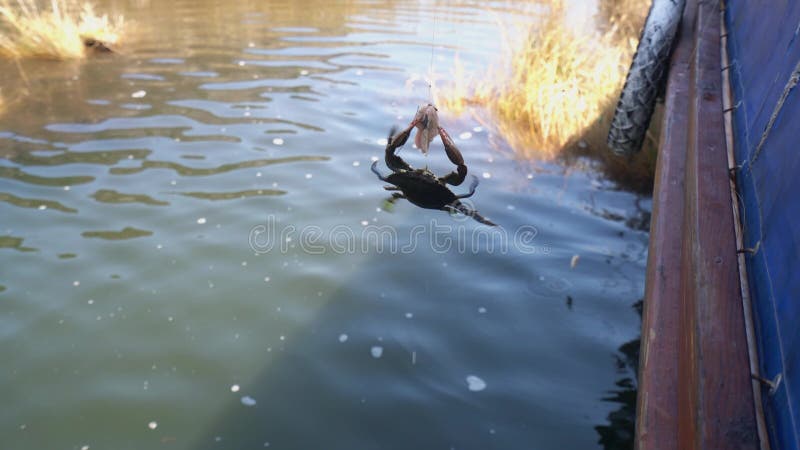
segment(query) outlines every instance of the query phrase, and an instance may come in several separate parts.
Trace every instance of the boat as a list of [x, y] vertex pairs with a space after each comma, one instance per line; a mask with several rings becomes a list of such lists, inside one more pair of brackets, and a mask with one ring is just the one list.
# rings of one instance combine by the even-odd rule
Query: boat
[[800, 191], [800, 150], [796, 146], [800, 117], [800, 2], [755, 0], [717, 1], [686, 0], [676, 39], [671, 52], [665, 91], [663, 124], [657, 164], [643, 317], [635, 446], [639, 449], [766, 449], [797, 450], [800, 431], [800, 337]]

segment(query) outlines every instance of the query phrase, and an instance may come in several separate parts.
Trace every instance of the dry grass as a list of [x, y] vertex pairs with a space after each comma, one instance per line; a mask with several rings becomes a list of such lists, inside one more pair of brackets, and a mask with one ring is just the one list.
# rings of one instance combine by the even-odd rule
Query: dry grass
[[86, 40], [94, 40], [110, 46], [118, 43], [124, 27], [124, 19], [120, 16], [112, 19], [107, 15], [98, 15], [90, 3], [81, 3], [77, 0], [51, 0], [47, 7], [41, 7], [33, 0], [0, 0], [0, 56], [15, 58], [77, 59], [86, 56], [87, 51]]
[[520, 157], [552, 158], [565, 148], [580, 141], [591, 139], [590, 146], [604, 146], [605, 137], [616, 100], [628, 69], [642, 23], [647, 12], [647, 0], [602, 0], [597, 30], [577, 30], [566, 25], [564, 19], [564, 8], [561, 0], [551, 0], [546, 14], [535, 24], [523, 31], [526, 38], [516, 46], [507, 35], [502, 38], [506, 49], [501, 63], [477, 80], [470, 80], [456, 59], [454, 80], [442, 90], [436, 91], [436, 102], [445, 109], [458, 113], [477, 104], [491, 114], [491, 122]]

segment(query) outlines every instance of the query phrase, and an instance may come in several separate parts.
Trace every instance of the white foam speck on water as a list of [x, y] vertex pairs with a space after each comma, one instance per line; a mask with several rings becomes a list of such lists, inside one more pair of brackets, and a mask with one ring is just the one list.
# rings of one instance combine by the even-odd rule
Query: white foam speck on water
[[256, 175], [256, 177], [260, 177], [262, 176], [262, 172], [257, 172]]
[[285, 341], [285, 337], [286, 336], [282, 335], [278, 338], [282, 341]]
[[410, 319], [412, 319], [414, 317], [413, 313], [409, 312], [405, 313], [405, 318]]
[[389, 143], [388, 142], [387, 138], [379, 138], [381, 139], [377, 139], [376, 143], [379, 145], [384, 146], [385, 146]]
[[235, 384], [230, 387], [231, 392], [238, 392], [240, 390], [240, 386], [237, 384]]
[[74, 284], [72, 285], [76, 287], [80, 285], [80, 281], [76, 280], [75, 282], [74, 280], [72, 284]]
[[62, 188], [66, 191], [68, 191], [72, 188], [69, 186], [64, 186], [64, 188]]
[[363, 220], [359, 223], [363, 226], [366, 226], [370, 223], [366, 220]]
[[306, 179], [311, 179], [313, 176], [314, 175], [310, 173], [306, 173], [305, 176]]
[[242, 397], [241, 398], [241, 403], [246, 406], [252, 406], [256, 405], [256, 400], [253, 398], [249, 396], [244, 396]]
[[483, 127], [479, 126], [477, 126], [473, 128], [473, 132], [478, 133], [482, 132], [483, 131]]
[[383, 347], [379, 346], [372, 346], [370, 352], [373, 358], [377, 358], [376, 359], [381, 357], [383, 353]]
[[468, 131], [464, 132], [463, 132], [458, 135], [459, 139], [466, 140], [470, 139], [472, 137], [472, 133]]
[[267, 276], [263, 278], [265, 279], [263, 280], [266, 282], [268, 282], [272, 279], [268, 276]]
[[375, 162], [380, 160], [379, 159], [377, 156], [371, 156], [371, 159], [370, 157], [371, 162]]
[[199, 224], [205, 224], [207, 220], [203, 217], [199, 218], [197, 220], [198, 225]]
[[527, 177], [528, 180], [533, 179], [533, 174], [528, 174]]
[[467, 383], [469, 391], [476, 392], [483, 391], [487, 386], [484, 380], [474, 375], [470, 375], [465, 378]]
[[481, 314], [485, 314], [487, 311], [488, 310], [484, 307], [480, 307], [479, 306], [478, 311]]
[[170, 184], [173, 186], [177, 185], [177, 181], [176, 180], [172, 180], [171, 179]]
[[284, 140], [281, 138], [274, 138], [272, 141], [273, 144], [276, 145], [282, 145], [284, 144]]
[[81, 447], [81, 450], [88, 450], [91, 448], [87, 445], [85, 445]]
[[41, 205], [37, 208], [40, 210], [46, 210], [47, 208], [47, 206], [45, 205]]
[[356, 167], [360, 166], [360, 162], [358, 161], [353, 161], [352, 165], [355, 167]]
[[158, 425], [156, 421], [152, 421], [148, 423], [148, 427], [149, 429], [154, 430], [156, 429]]
[[486, 179], [492, 178], [491, 177], [491, 173], [487, 172], [483, 172], [482, 175], [483, 178]]
[[94, 304], [94, 300], [93, 299], [89, 299], [88, 301], [87, 299], [87, 304], [92, 305]]
[[513, 205], [507, 205], [507, 209], [509, 210], [513, 210], [511, 211], [515, 210], [515, 206]]
[[342, 343], [346, 342], [348, 339], [348, 335], [343, 333], [344, 334], [340, 334], [338, 338], [339, 342]]
[[354, 73], [358, 76], [361, 76], [365, 73], [361, 70], [358, 70]]
[[268, 442], [264, 442], [263, 446], [265, 447], [269, 447], [270, 445], [270, 443]]
[[142, 90], [140, 90], [131, 94], [131, 97], [134, 98], [142, 98], [146, 96], [146, 91]]
[[159, 250], [163, 248], [163, 245], [161, 244], [157, 244], [156, 247], [156, 249], [160, 249]]

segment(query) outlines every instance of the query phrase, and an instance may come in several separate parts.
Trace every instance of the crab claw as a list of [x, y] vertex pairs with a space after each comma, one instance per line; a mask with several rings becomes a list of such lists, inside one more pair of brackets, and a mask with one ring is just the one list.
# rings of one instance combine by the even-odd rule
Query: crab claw
[[437, 134], [439, 128], [438, 123], [438, 116], [437, 109], [431, 104], [427, 104], [419, 107], [415, 116], [414, 121], [418, 130], [415, 136], [415, 144], [425, 155], [428, 151], [429, 145]]
[[405, 129], [398, 133], [396, 133], [397, 130], [394, 126], [390, 131], [387, 141], [386, 152], [393, 152], [404, 145], [410, 136], [410, 134], [415, 124], [413, 123]]
[[448, 157], [452, 163], [458, 166], [465, 165], [463, 157], [461, 153], [454, 143], [452, 139], [449, 135], [444, 128], [439, 127], [438, 132], [441, 138], [445, 148]]
[[411, 166], [406, 163], [402, 158], [395, 154], [396, 150], [402, 146], [408, 139], [415, 124], [413, 121], [411, 125], [401, 132], [396, 134], [396, 129], [394, 127], [390, 130], [385, 151], [385, 161], [387, 165], [392, 171], [403, 170], [412, 170]]

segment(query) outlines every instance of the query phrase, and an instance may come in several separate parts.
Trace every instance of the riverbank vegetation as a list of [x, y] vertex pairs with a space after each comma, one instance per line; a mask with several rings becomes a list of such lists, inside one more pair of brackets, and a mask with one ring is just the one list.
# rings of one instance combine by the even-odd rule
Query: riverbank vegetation
[[123, 16], [111, 17], [106, 14], [98, 14], [91, 3], [82, 3], [77, 0], [52, 0], [45, 6], [40, 6], [35, 0], [0, 0], [0, 56], [10, 58], [80, 59], [86, 56], [90, 51], [110, 49], [120, 41], [125, 25]]
[[[630, 162], [609, 156], [605, 140], [617, 100], [630, 64], [649, 5], [648, 0], [600, 0], [593, 27], [582, 27], [568, 23], [563, 0], [549, 0], [538, 21], [514, 32], [505, 32], [503, 36], [503, 52], [498, 62], [485, 73], [469, 76], [456, 57], [452, 81], [436, 90], [436, 102], [445, 109], [457, 113], [469, 111], [491, 125], [519, 157], [543, 159], [589, 155], [602, 159], [613, 178], [621, 177], [635, 184], [634, 189], [644, 191], [651, 182], [655, 161], [655, 134], [650, 132], [645, 150]], [[504, 23], [500, 29], [512, 29], [517, 25]]]

